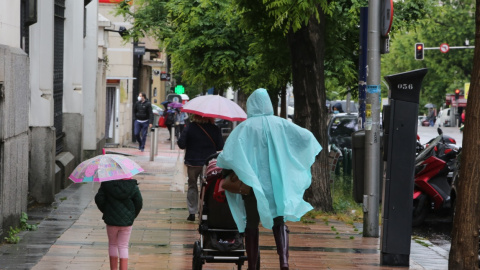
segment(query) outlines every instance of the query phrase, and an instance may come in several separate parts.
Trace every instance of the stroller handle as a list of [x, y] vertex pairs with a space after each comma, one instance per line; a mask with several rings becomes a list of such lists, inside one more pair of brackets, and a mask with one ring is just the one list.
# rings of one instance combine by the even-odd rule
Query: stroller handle
[[212, 159], [217, 158], [220, 153], [221, 152], [217, 152], [213, 154], [208, 157], [207, 158], [205, 162], [205, 166], [207, 166]]

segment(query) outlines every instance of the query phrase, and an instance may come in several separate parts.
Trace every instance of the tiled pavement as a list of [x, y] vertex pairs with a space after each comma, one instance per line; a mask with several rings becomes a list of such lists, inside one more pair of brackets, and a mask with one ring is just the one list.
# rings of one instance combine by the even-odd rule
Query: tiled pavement
[[[188, 214], [186, 207], [185, 193], [170, 190], [176, 160], [179, 153], [183, 155], [182, 151], [170, 149], [166, 131], [162, 129], [159, 133], [158, 154], [153, 162], [149, 161], [149, 143], [144, 153], [134, 148], [111, 148], [106, 150], [128, 154], [145, 169], [145, 173], [138, 175], [139, 184], [144, 200], [144, 207], [134, 224], [130, 244], [129, 269], [164, 269], [181, 270], [192, 269], [192, 259], [193, 243], [199, 239], [197, 223], [185, 221]], [[38, 231], [24, 233], [19, 244], [0, 246], [0, 269], [30, 269], [41, 270], [64, 269], [109, 269], [108, 254], [108, 243], [104, 224], [101, 215], [92, 199], [99, 184], [73, 184], [57, 197], [57, 204], [52, 212], [46, 214], [46, 218], [40, 223]], [[412, 241], [412, 246], [410, 267], [380, 267], [379, 238], [365, 238], [352, 227], [341, 222], [331, 220], [327, 223], [322, 220], [316, 220], [312, 223], [289, 223], [290, 233], [290, 269], [447, 269], [448, 254], [444, 250], [433, 247], [426, 247]], [[272, 233], [262, 227], [260, 237], [261, 269], [278, 269], [278, 258]], [[237, 269], [234, 263], [206, 263], [202, 269]], [[64, 224], [64, 228], [58, 228], [56, 234], [47, 232], [58, 223]], [[72, 204], [81, 209], [78, 214]], [[41, 242], [34, 237], [40, 234]], [[39, 246], [43, 248], [36, 250]]]

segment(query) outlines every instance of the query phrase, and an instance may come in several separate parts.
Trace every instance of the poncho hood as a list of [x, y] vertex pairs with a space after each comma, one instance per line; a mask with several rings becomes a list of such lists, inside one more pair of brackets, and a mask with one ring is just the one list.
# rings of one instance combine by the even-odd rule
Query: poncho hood
[[264, 116], [273, 115], [273, 107], [266, 89], [260, 88], [259, 88], [251, 94], [247, 101], [247, 117]]
[[[274, 217], [283, 216], [285, 220], [298, 221], [307, 212], [314, 208], [303, 199], [304, 192], [311, 185], [311, 168], [316, 156], [322, 148], [311, 132], [282, 118], [273, 115], [273, 108], [266, 89], [258, 89], [247, 99], [247, 112], [248, 118], [233, 130], [226, 141], [223, 152], [217, 157], [217, 167], [234, 170], [240, 180], [252, 187], [257, 201], [257, 206], [262, 226], [271, 230]], [[226, 196], [234, 219], [240, 232], [244, 231], [246, 223], [245, 207], [241, 195], [227, 192]]]

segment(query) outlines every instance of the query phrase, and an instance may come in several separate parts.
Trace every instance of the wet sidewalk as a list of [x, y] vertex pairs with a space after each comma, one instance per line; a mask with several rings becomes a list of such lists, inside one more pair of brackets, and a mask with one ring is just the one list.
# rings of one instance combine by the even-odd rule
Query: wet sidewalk
[[[31, 220], [40, 222], [38, 231], [21, 233], [21, 242], [15, 245], [6, 244], [0, 247], [0, 269], [33, 269], [37, 270], [68, 269], [109, 269], [108, 242], [104, 223], [101, 218], [101, 214], [92, 200], [99, 186], [98, 182], [97, 183], [73, 184], [56, 196], [56, 201], [50, 209], [34, 209], [28, 212]], [[183, 270], [192, 269], [193, 245], [200, 238], [197, 222], [187, 222], [186, 194], [170, 190], [175, 169], [175, 163], [179, 154], [183, 156], [183, 151], [170, 150], [170, 141], [166, 140], [168, 132], [161, 128], [158, 139], [158, 151], [153, 162], [149, 161], [150, 157], [149, 137], [145, 152], [140, 152], [133, 143], [130, 148], [108, 148], [107, 151], [127, 154], [146, 170], [137, 176], [144, 201], [144, 207], [134, 224], [130, 244], [129, 269], [160, 269]], [[433, 246], [427, 247], [412, 240], [410, 267], [380, 267], [380, 238], [362, 238], [361, 229], [333, 220], [326, 221], [318, 219], [310, 223], [287, 223], [290, 229], [290, 269], [447, 269], [448, 261], [448, 253], [443, 249]], [[278, 269], [278, 257], [272, 232], [261, 227], [260, 239], [261, 269]], [[202, 269], [238, 269], [234, 263], [205, 263]]]

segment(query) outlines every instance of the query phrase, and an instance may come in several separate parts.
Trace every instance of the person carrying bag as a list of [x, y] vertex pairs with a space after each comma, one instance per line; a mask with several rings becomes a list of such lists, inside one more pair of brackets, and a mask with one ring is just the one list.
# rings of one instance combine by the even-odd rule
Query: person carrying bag
[[202, 171], [203, 166], [207, 158], [211, 155], [223, 149], [224, 141], [220, 130], [214, 123], [214, 119], [193, 114], [192, 116], [192, 120], [183, 131], [180, 136], [177, 143], [180, 149], [185, 149], [184, 163], [187, 167], [188, 180], [187, 203], [189, 214], [187, 218], [188, 221], [195, 221], [195, 216], [198, 212], [198, 197], [199, 193], [198, 186], [198, 179]]
[[[273, 107], [267, 91], [263, 89], [256, 89], [247, 100], [247, 120], [239, 124], [230, 134], [225, 144], [224, 149], [217, 158], [217, 166], [223, 169], [233, 170], [240, 180], [231, 179], [232, 183], [240, 186], [232, 189], [233, 193], [226, 188], [225, 194], [234, 219], [239, 231], [245, 233], [245, 245], [248, 261], [248, 269], [256, 269], [257, 262], [259, 257], [259, 222], [264, 227], [273, 231], [279, 257], [280, 270], [289, 270], [288, 256], [289, 242], [288, 235], [289, 231], [284, 221], [297, 221], [313, 207], [303, 199], [304, 192], [311, 185], [311, 167], [322, 148], [311, 132], [284, 119], [273, 115]], [[251, 187], [251, 191], [247, 193], [246, 186]]]

